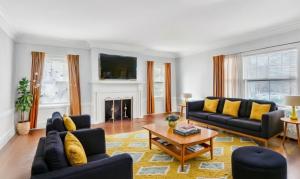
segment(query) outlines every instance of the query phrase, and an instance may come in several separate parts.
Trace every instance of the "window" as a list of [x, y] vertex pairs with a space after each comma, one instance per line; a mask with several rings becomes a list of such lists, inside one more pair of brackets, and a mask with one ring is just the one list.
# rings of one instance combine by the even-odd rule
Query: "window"
[[154, 96], [157, 98], [163, 98], [165, 94], [165, 68], [164, 63], [154, 63]]
[[42, 105], [49, 104], [68, 104], [69, 102], [69, 82], [67, 60], [64, 58], [46, 58], [45, 60], [43, 76], [41, 84], [41, 96], [40, 100]]
[[267, 53], [243, 56], [243, 78], [245, 81], [246, 97], [254, 99], [270, 100], [279, 104], [283, 104], [283, 97], [287, 95], [292, 95], [297, 94], [297, 72], [297, 65], [298, 51], [295, 49], [291, 49], [289, 50], [285, 50]]

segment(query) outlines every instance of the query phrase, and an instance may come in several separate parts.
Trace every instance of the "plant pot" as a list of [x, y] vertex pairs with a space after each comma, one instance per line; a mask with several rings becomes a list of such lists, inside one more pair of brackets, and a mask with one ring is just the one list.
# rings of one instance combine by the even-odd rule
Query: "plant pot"
[[16, 127], [17, 129], [18, 134], [21, 135], [27, 135], [29, 133], [30, 129], [30, 123], [29, 121], [25, 121], [23, 122], [18, 122]]
[[168, 121], [168, 124], [170, 128], [175, 128], [177, 123], [176, 121]]

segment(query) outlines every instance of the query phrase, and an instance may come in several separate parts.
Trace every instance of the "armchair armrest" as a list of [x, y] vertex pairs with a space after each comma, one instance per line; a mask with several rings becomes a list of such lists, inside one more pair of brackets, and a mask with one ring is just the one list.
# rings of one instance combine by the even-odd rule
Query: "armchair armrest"
[[279, 119], [283, 117], [284, 117], [284, 111], [282, 110], [276, 110], [271, 112], [270, 112], [263, 115], [262, 118], [262, 134], [264, 138], [270, 138], [279, 133], [283, 131], [283, 122]]
[[133, 166], [132, 168], [133, 163], [132, 159], [129, 154], [121, 154], [112, 157], [96, 161], [90, 162], [85, 165], [80, 166], [76, 167], [69, 167], [59, 170], [54, 171], [39, 175], [32, 176], [32, 179], [56, 178], [73, 179], [83, 179], [81, 178], [97, 179], [101, 178], [108, 179], [132, 179], [133, 177]]
[[91, 126], [91, 122], [90, 115], [80, 115], [78, 116], [70, 116], [73, 121], [75, 124], [77, 129], [90, 128]]
[[[104, 130], [100, 128], [96, 128], [94, 129], [87, 129], [77, 130], [72, 132], [78, 139], [81, 143], [84, 149], [87, 156], [97, 154], [106, 153], [105, 136]], [[60, 134], [63, 141], [66, 134], [66, 132], [64, 132]]]

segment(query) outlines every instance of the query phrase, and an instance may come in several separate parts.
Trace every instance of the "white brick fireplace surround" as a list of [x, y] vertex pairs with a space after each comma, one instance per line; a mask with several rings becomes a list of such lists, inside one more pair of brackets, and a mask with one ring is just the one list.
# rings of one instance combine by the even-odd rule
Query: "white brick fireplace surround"
[[105, 122], [105, 98], [111, 97], [112, 98], [129, 98], [133, 97], [133, 118], [142, 118], [143, 116], [142, 111], [143, 107], [143, 103], [142, 99], [143, 91], [144, 84], [136, 81], [129, 81], [125, 80], [127, 81], [105, 81], [93, 82], [91, 83], [92, 91], [92, 115], [93, 123], [101, 123]]

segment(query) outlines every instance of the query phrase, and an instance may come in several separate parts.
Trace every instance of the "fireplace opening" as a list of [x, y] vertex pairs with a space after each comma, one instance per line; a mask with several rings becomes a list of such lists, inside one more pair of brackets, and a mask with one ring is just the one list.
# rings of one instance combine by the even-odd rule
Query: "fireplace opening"
[[129, 119], [131, 120], [133, 115], [132, 108], [133, 103], [133, 99], [132, 97], [130, 98], [106, 98], [105, 101], [105, 122], [119, 120], [124, 120]]

